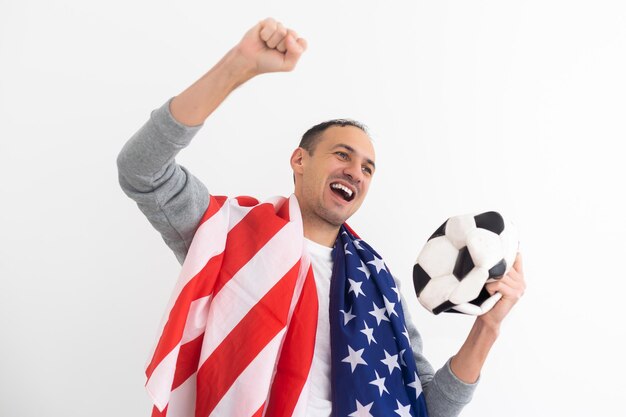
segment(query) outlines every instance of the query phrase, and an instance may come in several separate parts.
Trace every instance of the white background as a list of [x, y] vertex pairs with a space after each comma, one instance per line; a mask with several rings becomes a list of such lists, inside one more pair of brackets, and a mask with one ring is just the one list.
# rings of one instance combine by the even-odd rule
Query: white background
[[392, 271], [402, 279], [414, 319], [425, 340], [426, 354], [437, 368], [460, 347], [473, 319], [450, 315], [433, 316], [416, 303], [410, 275], [415, 258], [428, 236], [450, 215], [496, 209], [513, 219], [520, 228], [528, 291], [509, 316], [483, 370], [482, 382], [463, 416], [623, 416], [625, 327], [624, 322], [626, 207], [623, 184], [626, 173], [622, 141], [626, 138], [626, 4], [622, 1], [323, 1], [307, 2], [111, 1], [107, 2], [0, 0], [0, 228], [0, 416], [148, 416], [151, 411], [142, 373], [179, 266], [156, 232], [118, 186], [115, 159], [124, 142], [144, 123], [150, 112], [205, 73], [257, 20], [273, 15], [308, 39], [310, 46], [294, 73], [263, 75], [236, 91], [212, 117], [179, 159], [217, 194], [268, 196], [292, 192], [289, 156], [305, 129], [327, 118], [351, 117], [367, 123], [376, 142], [378, 171], [366, 202], [350, 224], [383, 255]]

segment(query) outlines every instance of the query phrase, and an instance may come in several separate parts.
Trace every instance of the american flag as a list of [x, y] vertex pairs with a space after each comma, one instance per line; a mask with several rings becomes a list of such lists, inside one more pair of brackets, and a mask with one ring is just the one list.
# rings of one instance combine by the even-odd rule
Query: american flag
[[[152, 416], [183, 417], [233, 416], [238, 417], [267, 417], [306, 416], [306, 404], [318, 313], [317, 293], [309, 257], [303, 247], [302, 224], [296, 197], [276, 198], [264, 203], [248, 197], [229, 198], [211, 196], [209, 207], [198, 227], [166, 311], [153, 355], [146, 368], [146, 387], [154, 403]], [[425, 405], [412, 355], [396, 288], [382, 261], [370, 247], [343, 228], [337, 244], [343, 246], [340, 253], [336, 247], [331, 294], [331, 326], [333, 397], [333, 415], [338, 416], [387, 416], [394, 411], [401, 416], [425, 416]]]
[[395, 282], [379, 254], [343, 225], [333, 253], [334, 262], [330, 293], [330, 320], [331, 336], [333, 416], [350, 416], [361, 417], [384, 416], [418, 417], [427, 416], [426, 404], [412, 350], [401, 304], [400, 294]]
[[152, 416], [183, 417], [232, 416], [305, 416], [306, 386], [312, 360], [318, 310], [316, 290], [310, 262], [303, 250], [302, 227], [297, 201], [293, 195], [290, 199], [278, 198], [262, 204], [248, 196], [233, 199], [211, 196], [209, 207], [196, 232], [168, 306], [153, 355], [146, 369], [147, 380], [146, 387], [154, 403]]

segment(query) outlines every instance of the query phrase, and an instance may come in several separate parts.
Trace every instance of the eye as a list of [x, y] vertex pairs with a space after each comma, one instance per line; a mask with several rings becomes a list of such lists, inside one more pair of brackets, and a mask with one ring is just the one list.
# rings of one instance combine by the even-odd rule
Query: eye
[[339, 158], [343, 160], [347, 160], [349, 159], [349, 155], [345, 152], [341, 151], [339, 151], [335, 153]]
[[362, 169], [362, 171], [369, 175], [372, 175], [373, 172], [371, 168], [367, 166], [363, 166]]

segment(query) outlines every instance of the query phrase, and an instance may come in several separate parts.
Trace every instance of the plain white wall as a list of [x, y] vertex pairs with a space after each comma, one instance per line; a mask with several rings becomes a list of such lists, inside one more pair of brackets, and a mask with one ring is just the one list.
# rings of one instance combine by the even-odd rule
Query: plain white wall
[[432, 316], [416, 302], [410, 275], [413, 263], [426, 238], [447, 216], [496, 208], [512, 218], [521, 230], [528, 291], [507, 319], [483, 371], [482, 382], [463, 416], [614, 416], [623, 414], [624, 367], [624, 271], [626, 220], [624, 151], [620, 143], [626, 138], [626, 4], [622, 1], [372, 1], [260, 2], [154, 1], [110, 2], [0, 0], [0, 225], [0, 416], [147, 416], [151, 412], [142, 372], [179, 267], [173, 255], [118, 186], [115, 159], [124, 142], [144, 123], [150, 112], [202, 75], [258, 20], [272, 15], [305, 36], [310, 46], [294, 73], [264, 75], [236, 91], [218, 110], [179, 159], [217, 194], [250, 194], [263, 198], [292, 191], [288, 157], [304, 130], [320, 120], [347, 116], [366, 122], [376, 141], [378, 171], [367, 201], [350, 223], [384, 255], [392, 271], [402, 279], [412, 315], [426, 342], [426, 355], [438, 367], [461, 345], [473, 319], [452, 315]]

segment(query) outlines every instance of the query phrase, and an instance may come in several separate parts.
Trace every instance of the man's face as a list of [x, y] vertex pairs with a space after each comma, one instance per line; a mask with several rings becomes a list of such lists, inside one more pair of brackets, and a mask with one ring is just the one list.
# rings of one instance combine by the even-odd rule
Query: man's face
[[321, 222], [337, 227], [344, 223], [361, 205], [367, 193], [375, 168], [375, 157], [373, 145], [367, 134], [360, 129], [352, 126], [333, 126], [323, 131], [312, 154], [301, 148], [295, 150], [291, 161], [295, 177], [295, 193], [300, 205], [304, 221]]

